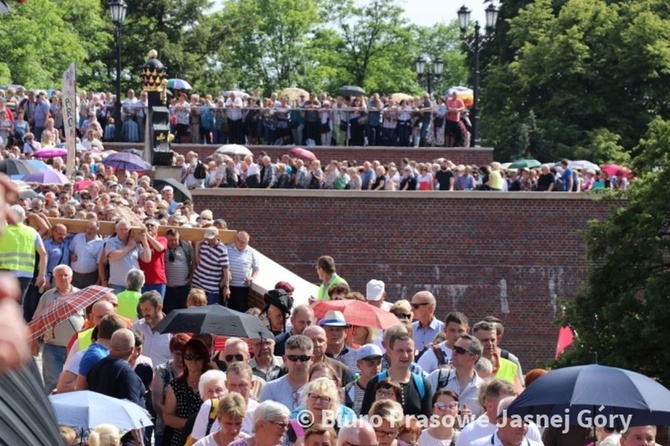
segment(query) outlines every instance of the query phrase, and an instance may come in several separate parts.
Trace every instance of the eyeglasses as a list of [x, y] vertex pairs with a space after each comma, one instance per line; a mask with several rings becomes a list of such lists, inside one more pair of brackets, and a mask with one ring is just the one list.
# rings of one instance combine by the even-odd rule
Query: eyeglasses
[[425, 302], [427, 303], [413, 303], [412, 302], [411, 307], [416, 310], [423, 306], [429, 305], [429, 303]]
[[377, 436], [378, 437], [382, 438], [384, 437], [389, 438], [393, 438], [397, 436], [399, 432], [397, 430], [395, 431], [384, 431], [376, 429], [375, 428], [375, 432]]
[[308, 395], [309, 399], [314, 402], [320, 401], [324, 403], [330, 403], [331, 399], [330, 397], [317, 395], [312, 393], [311, 393], [309, 394]]
[[410, 319], [412, 318], [412, 314], [402, 313], [400, 313], [396, 315], [399, 319]]
[[289, 423], [285, 423], [280, 421], [275, 421], [269, 420], [268, 422], [276, 425], [282, 428], [283, 429], [288, 429], [289, 425]]
[[464, 348], [459, 346], [454, 346], [452, 349], [453, 353], [460, 354], [458, 355], [468, 354], [472, 354], [471, 352]]
[[237, 354], [233, 355], [226, 355], [225, 357], [225, 361], [228, 362], [233, 362], [233, 360], [238, 361], [243, 361], [244, 359], [243, 355], [241, 354]]
[[301, 362], [306, 362], [310, 361], [313, 357], [308, 355], [287, 355], [286, 357], [289, 361], [294, 362], [300, 361]]
[[433, 406], [440, 410], [444, 410], [448, 408], [452, 410], [457, 409], [459, 406], [458, 402], [442, 403], [444, 402], [438, 402]]
[[185, 354], [184, 356], [183, 354], [183, 359], [187, 361], [198, 361], [203, 359], [203, 357], [198, 355], [189, 354]]
[[391, 390], [387, 390], [381, 389], [376, 391], [376, 396], [381, 398], [382, 399], [390, 398], [395, 396], [395, 392]]

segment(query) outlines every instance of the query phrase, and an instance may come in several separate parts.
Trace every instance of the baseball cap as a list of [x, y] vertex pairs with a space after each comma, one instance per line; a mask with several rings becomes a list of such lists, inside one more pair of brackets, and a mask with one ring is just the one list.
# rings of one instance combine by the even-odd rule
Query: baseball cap
[[206, 239], [211, 239], [217, 237], [218, 233], [218, 229], [214, 228], [207, 228], [205, 232], [204, 237]]
[[356, 354], [356, 360], [365, 360], [379, 358], [383, 356], [381, 349], [377, 345], [373, 344], [365, 344], [359, 348]]
[[347, 322], [346, 322], [342, 312], [336, 310], [332, 310], [327, 312], [323, 320], [318, 324], [321, 326], [327, 326], [346, 327], [348, 326]]
[[369, 301], [377, 301], [381, 300], [385, 291], [385, 286], [384, 282], [380, 280], [372, 279], [367, 283], [366, 292], [366, 299]]

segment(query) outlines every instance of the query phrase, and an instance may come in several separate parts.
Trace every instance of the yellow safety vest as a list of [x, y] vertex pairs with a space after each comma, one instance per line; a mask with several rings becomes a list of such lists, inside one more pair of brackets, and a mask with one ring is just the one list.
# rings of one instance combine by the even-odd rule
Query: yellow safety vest
[[91, 328], [86, 330], [82, 331], [77, 334], [79, 351], [82, 351], [87, 349], [92, 343], [92, 334], [93, 328]]
[[23, 272], [31, 274], [34, 272], [36, 253], [35, 255], [35, 230], [23, 224], [8, 225], [0, 237], [0, 269], [11, 271]]
[[517, 373], [517, 365], [511, 361], [501, 357], [499, 357], [499, 366], [495, 376], [497, 378], [509, 381], [510, 383], [514, 384], [516, 379]]
[[322, 300], [330, 300], [328, 293], [329, 288], [333, 285], [338, 284], [342, 284], [348, 287], [348, 283], [342, 278], [338, 275], [334, 274], [328, 283], [324, 285], [323, 283], [319, 286], [317, 296], [317, 300], [321, 301]]

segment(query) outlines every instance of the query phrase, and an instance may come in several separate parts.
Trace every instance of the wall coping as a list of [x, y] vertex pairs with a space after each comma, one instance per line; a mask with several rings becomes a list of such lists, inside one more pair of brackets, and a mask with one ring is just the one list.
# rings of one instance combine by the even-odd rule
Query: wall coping
[[[491, 147], [421, 147], [417, 148], [413, 147], [381, 146], [314, 146], [310, 147], [304, 146], [300, 146], [312, 151], [317, 150], [326, 149], [330, 150], [334, 149], [343, 150], [376, 150], [405, 151], [415, 149], [424, 151], [445, 152], [460, 152], [464, 151], [481, 152], [491, 152], [495, 149]], [[139, 142], [135, 143], [121, 142], [108, 142], [104, 144], [112, 147], [116, 147], [124, 150], [126, 149], [135, 148], [139, 149], [144, 147], [144, 143]], [[215, 151], [220, 146], [213, 144], [196, 144], [186, 143], [174, 144], [170, 144], [173, 149], [183, 149], [196, 147], [211, 148]], [[244, 145], [252, 151], [257, 150], [284, 148], [288, 151], [293, 148], [298, 146], [294, 145], [277, 146], [275, 145]]]
[[[493, 200], [507, 199], [512, 200], [543, 200], [554, 201], [559, 200], [582, 201], [596, 201], [604, 195], [584, 193], [554, 192], [549, 193], [539, 192], [504, 192], [482, 191], [363, 191], [337, 190], [302, 190], [290, 189], [286, 190], [270, 189], [234, 189], [221, 188], [217, 189], [191, 189], [192, 197], [218, 196], [225, 197], [246, 197], [253, 196], [266, 198], [273, 197], [339, 198], [356, 199], [374, 198], [379, 199], [459, 199], [470, 200], [474, 199]], [[616, 202], [625, 202], [625, 199], [617, 199]]]

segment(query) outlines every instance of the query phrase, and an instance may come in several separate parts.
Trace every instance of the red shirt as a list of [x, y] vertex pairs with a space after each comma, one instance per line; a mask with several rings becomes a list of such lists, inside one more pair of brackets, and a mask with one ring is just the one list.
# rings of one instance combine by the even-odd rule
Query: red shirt
[[[449, 97], [446, 102], [448, 110], [455, 108], [460, 109], [464, 108], [464, 102], [459, 98], [454, 99], [454, 98]], [[458, 122], [460, 119], [460, 112], [448, 111], [445, 118], [449, 121]]]
[[166, 237], [159, 236], [155, 238], [160, 244], [164, 246], [165, 250], [159, 253], [151, 246], [152, 253], [150, 262], [145, 262], [140, 259], [139, 264], [141, 269], [145, 275], [145, 284], [150, 285], [166, 284], [167, 282], [165, 270], [165, 254], [167, 250], [167, 241]]

